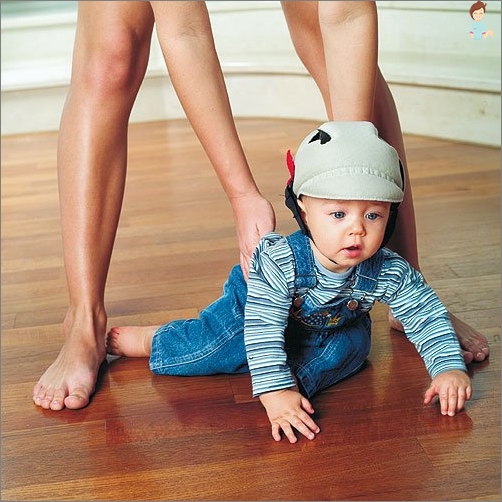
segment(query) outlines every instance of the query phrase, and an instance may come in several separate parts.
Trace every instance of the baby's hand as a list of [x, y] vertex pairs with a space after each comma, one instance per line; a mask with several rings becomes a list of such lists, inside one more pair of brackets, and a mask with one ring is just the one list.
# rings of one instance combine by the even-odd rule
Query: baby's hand
[[472, 393], [471, 381], [469, 377], [464, 371], [458, 370], [451, 370], [440, 373], [433, 379], [429, 388], [425, 393], [424, 404], [430, 403], [436, 394], [439, 398], [441, 411], [443, 415], [455, 416], [456, 412], [462, 409], [466, 401], [471, 399]]
[[272, 426], [272, 436], [277, 441], [281, 441], [281, 429], [292, 444], [298, 440], [292, 428], [293, 427], [309, 439], [314, 439], [316, 433], [320, 432], [320, 429], [308, 414], [314, 414], [314, 410], [311, 404], [298, 390], [294, 389], [284, 389], [263, 394], [259, 398], [266, 410], [267, 414]]

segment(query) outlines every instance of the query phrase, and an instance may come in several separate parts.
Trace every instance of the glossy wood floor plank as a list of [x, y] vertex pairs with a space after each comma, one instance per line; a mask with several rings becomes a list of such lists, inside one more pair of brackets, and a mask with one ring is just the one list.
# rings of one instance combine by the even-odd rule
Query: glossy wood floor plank
[[[436, 403], [424, 407], [421, 400], [430, 380], [416, 351], [403, 335], [388, 328], [386, 307], [377, 305], [373, 312], [373, 345], [363, 371], [312, 398], [321, 432], [312, 443], [302, 438], [295, 444], [272, 441], [268, 420], [260, 403], [251, 397], [249, 375], [180, 378], [152, 375], [146, 359], [109, 358], [103, 366], [96, 393], [89, 406], [82, 410], [54, 412], [38, 409], [31, 401], [32, 386], [58, 353], [63, 337], [60, 326], [68, 305], [62, 259], [55, 163], [57, 137], [55, 133], [2, 137], [2, 450], [2, 500], [500, 500], [500, 150], [409, 135], [405, 138], [416, 208], [421, 264], [425, 276], [453, 312], [482, 331], [491, 343], [490, 360], [470, 366], [475, 396], [455, 418], [441, 416]], [[231, 211], [215, 175], [186, 120], [131, 125], [130, 158], [126, 196], [107, 287], [108, 325], [156, 325], [178, 318], [191, 317], [219, 295], [229, 270], [239, 260]], [[317, 123], [306, 120], [238, 119], [239, 132], [259, 186], [276, 208], [278, 231], [295, 231], [295, 223], [283, 203], [283, 187], [288, 176], [284, 158]]]

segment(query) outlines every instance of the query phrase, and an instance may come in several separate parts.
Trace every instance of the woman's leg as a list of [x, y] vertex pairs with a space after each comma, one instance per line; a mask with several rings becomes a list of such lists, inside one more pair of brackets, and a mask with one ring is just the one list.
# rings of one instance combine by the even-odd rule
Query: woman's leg
[[332, 110], [326, 66], [325, 55], [318, 15], [318, 2], [312, 1], [296, 1], [281, 1], [281, 5], [292, 41], [294, 47], [299, 58], [319, 88], [329, 120], [333, 120]]
[[[331, 1], [323, 2], [301, 1], [283, 1], [281, 4], [295, 49], [301, 60], [319, 87], [330, 120], [371, 120], [377, 71], [377, 57], [378, 47], [376, 6], [374, 2], [347, 2]], [[343, 99], [335, 99], [336, 96], [343, 96]], [[329, 65], [325, 64], [328, 57]]]
[[69, 308], [63, 323], [64, 344], [54, 363], [44, 373], [35, 387], [33, 397], [35, 404], [47, 409], [59, 410], [65, 407], [75, 409], [86, 406], [94, 390], [99, 368], [105, 357], [105, 338], [107, 317], [104, 304], [104, 290], [123, 198], [127, 158], [127, 136], [129, 116], [147, 66], [153, 26], [153, 16], [149, 2], [80, 2], [74, 51], [71, 82], [61, 121], [58, 148], [58, 173], [63, 249], [69, 297]]
[[[351, 114], [349, 108], [352, 101], [341, 98], [335, 104], [330, 96], [330, 83], [334, 80], [337, 68], [333, 63], [336, 59], [326, 49], [334, 50], [333, 45], [323, 42], [329, 35], [326, 30], [328, 26], [324, 24], [322, 33], [319, 21], [318, 2], [305, 1], [301, 2], [289, 1], [281, 3], [295, 48], [299, 57], [315, 81], [319, 88], [324, 101], [329, 119], [358, 120], [369, 120], [374, 123], [382, 137], [398, 151], [404, 167], [407, 181], [404, 199], [400, 206], [394, 234], [389, 243], [390, 247], [400, 254], [419, 270], [415, 218], [411, 186], [407, 165], [403, 138], [396, 106], [390, 90], [378, 67], [375, 76], [374, 107], [370, 116], [364, 116], [366, 106], [360, 106]], [[483, 361], [489, 353], [488, 342], [483, 335], [450, 313], [452, 322], [461, 345], [464, 350], [464, 357], [467, 363], [473, 360]], [[352, 79], [353, 85], [344, 89], [368, 103], [372, 98], [366, 85], [356, 87], [358, 80]], [[389, 312], [389, 318], [392, 328], [402, 328]], [[351, 39], [357, 40], [360, 34], [352, 32]], [[346, 2], [323, 2], [323, 4], [342, 4]], [[331, 69], [328, 81], [328, 72], [326, 60]], [[348, 4], [359, 4], [364, 2], [348, 2]], [[356, 67], [355, 74], [359, 71]]]
[[260, 237], [275, 229], [275, 216], [272, 205], [262, 196], [254, 180], [238, 136], [221, 67], [216, 51], [209, 17], [205, 2], [183, 1], [155, 1], [151, 3], [154, 10], [157, 34], [172, 82], [187, 117], [207, 154], [232, 207], [239, 245], [241, 265], [246, 276], [251, 257]]

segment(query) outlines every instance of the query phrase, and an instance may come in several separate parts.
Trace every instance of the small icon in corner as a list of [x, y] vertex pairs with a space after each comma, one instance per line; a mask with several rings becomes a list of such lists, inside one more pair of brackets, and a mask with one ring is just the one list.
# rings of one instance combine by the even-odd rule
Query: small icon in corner
[[472, 25], [470, 31], [470, 37], [475, 40], [481, 40], [489, 35], [493, 38], [493, 31], [487, 29], [485, 25], [481, 21], [486, 11], [486, 3], [480, 1], [476, 1], [470, 8], [470, 12], [471, 18], [475, 21]]

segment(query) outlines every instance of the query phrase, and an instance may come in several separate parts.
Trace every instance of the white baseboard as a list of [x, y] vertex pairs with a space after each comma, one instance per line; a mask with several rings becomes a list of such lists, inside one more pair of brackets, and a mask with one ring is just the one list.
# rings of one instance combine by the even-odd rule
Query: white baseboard
[[[447, 15], [456, 22], [443, 24], [444, 52], [440, 43], [431, 51], [434, 41], [421, 36], [422, 29], [411, 21], [427, 15], [427, 2], [409, 2], [404, 10], [391, 5], [405, 2], [379, 2], [382, 6], [382, 30], [401, 24], [401, 32], [407, 31], [401, 46], [395, 42], [396, 30], [381, 40], [380, 65], [394, 95], [404, 132], [501, 147], [500, 54], [499, 40], [486, 40], [486, 44], [474, 46], [472, 41], [462, 40], [461, 50], [469, 51], [467, 58], [456, 52], [458, 26], [462, 26], [465, 2], [436, 2], [444, 4], [441, 10], [434, 11], [435, 16]], [[319, 92], [294, 52], [278, 2], [212, 2], [212, 24], [233, 110], [235, 116], [284, 117], [325, 121], [326, 115]], [[63, 14], [2, 21], [1, 135], [57, 130], [70, 78], [72, 49], [76, 18], [74, 11]], [[185, 118], [169, 79], [157, 41], [154, 37], [148, 70], [131, 115], [131, 122]], [[457, 9], [448, 13], [446, 4]], [[404, 43], [414, 38], [410, 48]]]
[[[403, 132], [500, 147], [501, 143], [500, 94], [403, 84], [389, 81], [398, 108]], [[233, 71], [225, 74], [226, 81], [234, 115], [240, 116], [278, 117], [326, 121], [326, 113], [319, 93], [312, 79], [306, 74], [290, 74], [238, 73]], [[1, 102], [1, 135], [57, 130], [67, 91], [67, 84], [54, 84], [49, 86], [2, 91]], [[185, 116], [167, 75], [147, 75], [138, 96], [131, 115], [131, 123], [181, 118]]]

